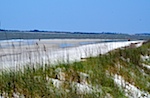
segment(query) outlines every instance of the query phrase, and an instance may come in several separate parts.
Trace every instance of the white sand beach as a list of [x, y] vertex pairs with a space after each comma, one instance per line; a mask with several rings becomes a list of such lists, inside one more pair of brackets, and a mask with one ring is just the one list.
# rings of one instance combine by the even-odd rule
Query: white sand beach
[[[46, 39], [44, 40], [28, 40], [23, 42], [19, 41], [20, 42], [14, 41], [6, 41], [0, 42], [1, 46], [0, 51], [0, 69], [5, 69], [14, 68], [29, 64], [32, 65], [34, 65], [38, 63], [41, 64], [49, 63], [52, 64], [56, 64], [59, 62], [64, 62], [80, 61], [82, 57], [83, 58], [84, 58], [92, 56], [96, 56], [100, 54], [104, 54], [114, 49], [130, 45], [132, 43], [138, 43], [138, 42], [142, 43], [144, 41], [132, 41], [114, 42], [110, 42], [104, 43], [106, 42], [98, 43], [106, 40], [96, 39]], [[60, 47], [61, 44], [69, 45], [69, 47]], [[3, 47], [3, 46], [7, 46], [8, 47]], [[85, 44], [80, 44], [83, 43]]]

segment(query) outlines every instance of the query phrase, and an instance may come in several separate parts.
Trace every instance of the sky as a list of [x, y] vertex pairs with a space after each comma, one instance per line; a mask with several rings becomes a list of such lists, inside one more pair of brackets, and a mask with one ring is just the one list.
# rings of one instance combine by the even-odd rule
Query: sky
[[0, 0], [0, 21], [1, 23], [0, 27], [1, 29], [22, 30], [32, 30], [37, 29], [39, 30], [58, 31], [83, 32], [107, 32], [126, 33], [130, 34], [139, 33], [150, 33], [150, 0]]

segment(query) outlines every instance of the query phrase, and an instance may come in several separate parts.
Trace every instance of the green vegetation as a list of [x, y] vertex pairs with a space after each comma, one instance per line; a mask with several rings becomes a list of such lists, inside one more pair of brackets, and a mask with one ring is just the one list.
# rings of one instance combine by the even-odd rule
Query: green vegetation
[[[146, 55], [150, 56], [150, 43], [146, 43], [140, 47], [136, 48], [132, 45], [121, 49], [117, 49], [110, 52], [104, 55], [100, 55], [96, 57], [94, 57], [86, 58], [85, 61], [63, 64], [58, 64], [57, 66], [53, 66], [48, 64], [43, 65], [43, 66], [37, 64], [36, 67], [30, 67], [30, 65], [26, 66], [22, 69], [16, 71], [12, 70], [6, 70], [1, 71], [0, 78], [0, 93], [3, 97], [4, 96], [14, 97], [16, 93], [19, 97], [24, 96], [28, 98], [33, 98], [31, 97], [40, 98], [42, 97], [47, 98], [82, 98], [104, 98], [105, 96], [109, 97], [118, 98], [126, 98], [123, 89], [119, 88], [114, 82], [113, 77], [116, 74], [122, 76], [125, 80], [134, 85], [141, 90], [146, 91], [150, 93], [150, 85], [148, 85], [150, 82], [150, 69], [146, 68], [142, 66], [143, 63], [148, 64], [150, 64], [150, 60], [143, 61], [141, 58], [141, 55], [145, 56]], [[88, 75], [86, 79], [87, 84], [92, 85], [93, 89], [92, 90], [96, 89], [97, 91], [91, 93], [83, 94], [85, 93], [79, 94], [75, 87], [71, 87], [71, 83], [79, 83], [83, 82], [83, 78], [80, 74], [82, 73], [86, 73]], [[52, 81], [52, 79], [57, 79], [63, 82], [63, 83], [60, 87], [56, 87]], [[57, 73], [62, 72], [61, 75], [64, 75], [65, 78], [60, 78], [59, 74]]]

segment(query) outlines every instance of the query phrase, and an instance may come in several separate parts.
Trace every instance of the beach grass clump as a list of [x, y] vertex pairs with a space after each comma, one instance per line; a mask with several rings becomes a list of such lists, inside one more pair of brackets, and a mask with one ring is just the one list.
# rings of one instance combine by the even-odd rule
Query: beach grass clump
[[[89, 96], [95, 96], [96, 98], [96, 94], [100, 96], [104, 96], [108, 94], [113, 95], [113, 93], [115, 93], [114, 96], [119, 96], [121, 93], [121, 97], [123, 95], [121, 91], [119, 89], [118, 90], [116, 85], [114, 85], [113, 79], [107, 76], [104, 70], [101, 66], [102, 65], [98, 65], [99, 61], [98, 59], [90, 58], [89, 58], [87, 62], [77, 62], [70, 64], [61, 64], [55, 67], [46, 66], [45, 68], [41, 66], [42, 67], [35, 68], [37, 69], [27, 66], [29, 67], [25, 67], [23, 71], [21, 70], [14, 72], [16, 71], [12, 71], [6, 72], [8, 71], [3, 71], [1, 75], [0, 74], [1, 80], [1, 84], [0, 86], [1, 90], [1, 94], [4, 96], [14, 97], [14, 94], [18, 94], [18, 96], [33, 97], [33, 96], [36, 97], [60, 97], [65, 96], [70, 97], [74, 95], [75, 96], [83, 96], [89, 98]], [[72, 88], [71, 89], [70, 83], [74, 82], [77, 83], [81, 83], [81, 81], [94, 86], [98, 89], [101, 89], [102, 91], [98, 93], [83, 94], [79, 94], [75, 93], [78, 92]], [[65, 82], [63, 86], [60, 86], [65, 89], [58, 89], [58, 88], [53, 85], [53, 83], [48, 81], [47, 79], [56, 79], [60, 80], [57, 75], [56, 69], [61, 69], [61, 71], [65, 73], [65, 80], [61, 80]], [[82, 81], [80, 76], [81, 72], [84, 73], [88, 74], [90, 77], [87, 78], [86, 81]], [[97, 62], [96, 66], [94, 63], [96, 63]], [[67, 91], [68, 89], [68, 93]]]
[[[149, 55], [150, 43], [147, 43], [141, 46], [142, 47], [134, 48], [127, 48], [120, 50], [122, 49], [119, 49], [112, 54], [114, 54], [117, 56], [112, 58], [115, 59], [115, 62], [119, 62], [120, 65], [122, 65], [118, 67], [120, 68], [115, 67], [111, 67], [109, 71], [113, 71], [111, 69], [115, 68], [114, 69], [115, 71], [123, 77], [124, 77], [125, 80], [134, 85], [138, 88], [149, 92], [150, 85], [148, 85], [150, 82], [150, 75], [149, 77], [150, 73], [149, 74], [150, 70], [142, 66], [143, 61], [141, 59], [141, 55]], [[119, 52], [119, 56], [118, 54]], [[123, 58], [125, 59], [122, 59]]]
[[[143, 91], [146, 91], [150, 93], [150, 75], [148, 69], [144, 69], [144, 66], [143, 68], [141, 64], [145, 62], [141, 60], [141, 55], [149, 55], [150, 43], [147, 43], [137, 48], [130, 47], [126, 47], [121, 49], [117, 49], [109, 52], [103, 55], [99, 55], [96, 57], [90, 57], [83, 61], [74, 62], [70, 63], [69, 62], [65, 63], [59, 63], [55, 66], [50, 64], [43, 64], [45, 65], [36, 64], [31, 66], [30, 64], [25, 66], [23, 69], [15, 70], [17, 71], [11, 70], [5, 70], [1, 71], [0, 78], [0, 92], [1, 96], [10, 97], [15, 97], [15, 96], [31, 98], [34, 97], [39, 98], [43, 97], [48, 98], [63, 98], [61, 97], [68, 98], [102, 98], [106, 97], [111, 98], [126, 98], [123, 88], [118, 87], [118, 86], [114, 81], [114, 75], [116, 74], [121, 76], [125, 79], [124, 80], [131, 84], [135, 86], [139, 89]], [[149, 61], [144, 61], [147, 62], [149, 65]]]

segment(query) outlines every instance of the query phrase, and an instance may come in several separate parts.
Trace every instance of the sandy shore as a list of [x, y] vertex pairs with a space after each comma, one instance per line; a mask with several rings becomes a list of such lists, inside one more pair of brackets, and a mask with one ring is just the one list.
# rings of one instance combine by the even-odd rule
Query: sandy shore
[[88, 44], [97, 43], [104, 41], [107, 41], [111, 39], [44, 39], [38, 40], [34, 39], [32, 40], [6, 40], [0, 41], [0, 56], [5, 55], [14, 54], [30, 51], [37, 51], [37, 49], [42, 49], [46, 48], [48, 52], [50, 50], [55, 50], [67, 47], [76, 47], [82, 45]]
[[[9, 44], [9, 46], [8, 47], [0, 48], [0, 69], [13, 68], [20, 66], [19, 67], [24, 65], [29, 64], [33, 65], [37, 63], [43, 64], [48, 63], [55, 64], [58, 62], [65, 62], [69, 61], [70, 62], [75, 61], [79, 61], [82, 59], [80, 58], [85, 58], [91, 56], [97, 56], [98, 54], [102, 54], [106, 53], [111, 50], [129, 45], [132, 43], [143, 42], [141, 41], [134, 41], [120, 42], [116, 42], [98, 43], [105, 40], [93, 39], [53, 39], [51, 40], [29, 40], [25, 42], [23, 40], [22, 42], [12, 41], [8, 42], [8, 41], [1, 42], [1, 47], [6, 45]], [[66, 48], [60, 47], [61, 44], [73, 45]], [[81, 45], [81, 43], [89, 43], [85, 45]]]

